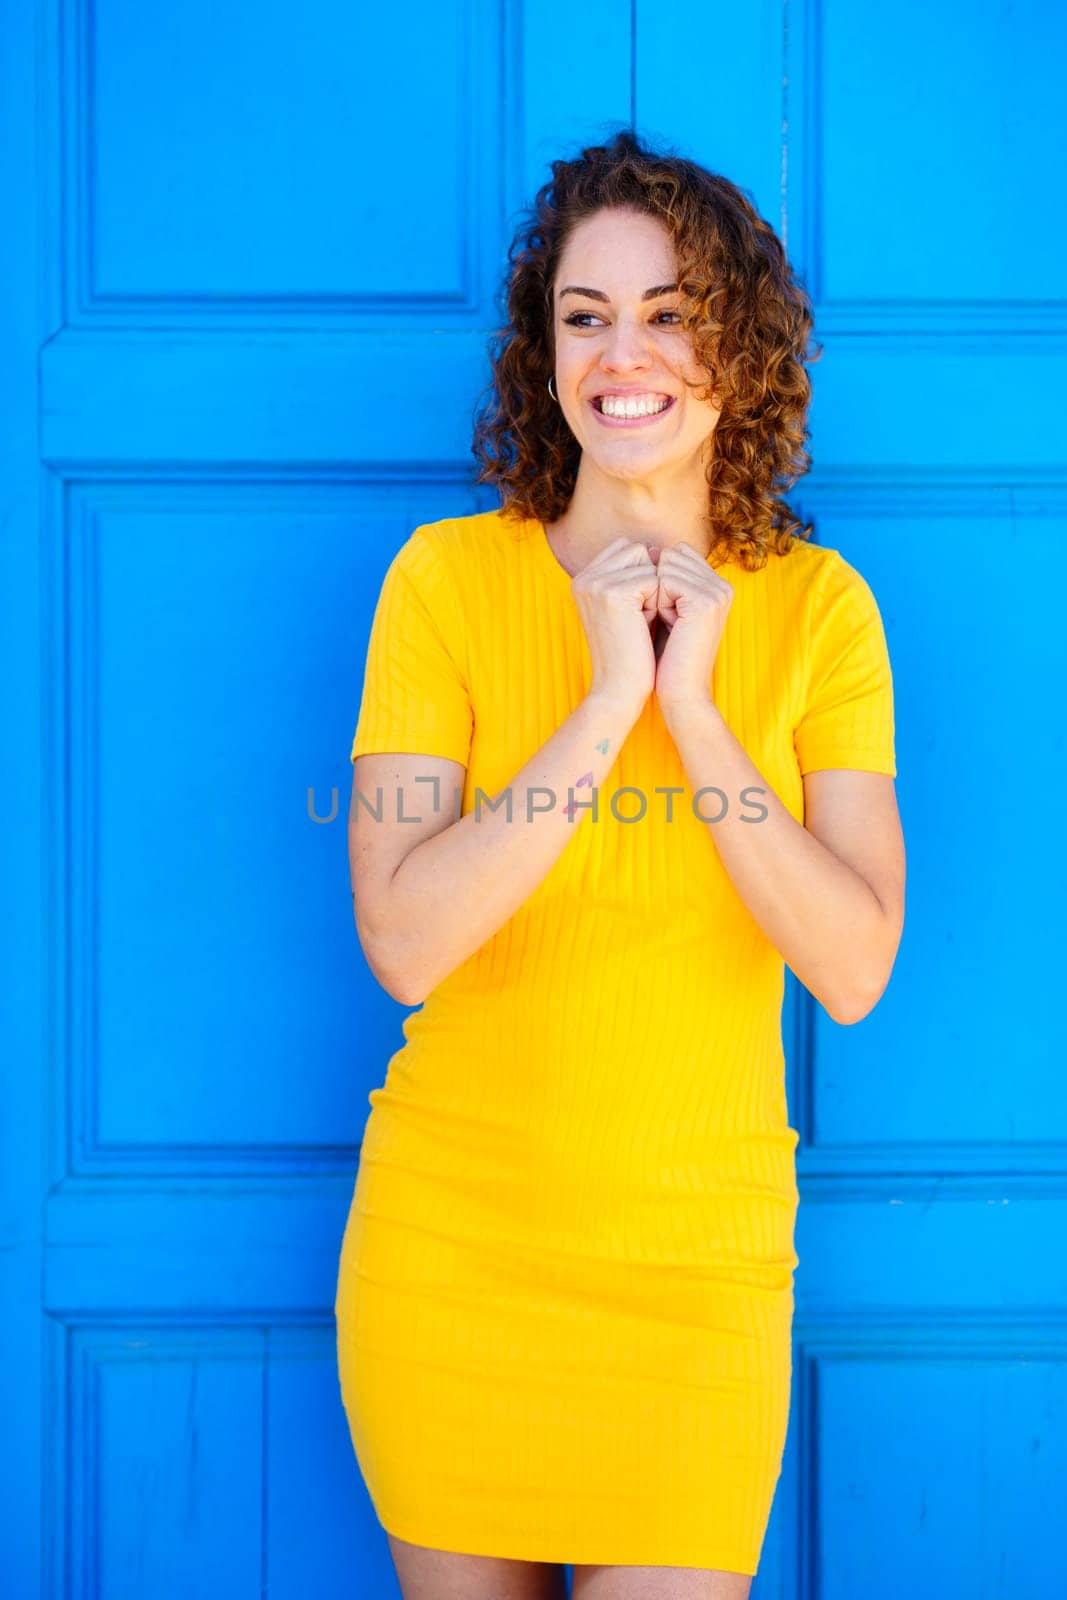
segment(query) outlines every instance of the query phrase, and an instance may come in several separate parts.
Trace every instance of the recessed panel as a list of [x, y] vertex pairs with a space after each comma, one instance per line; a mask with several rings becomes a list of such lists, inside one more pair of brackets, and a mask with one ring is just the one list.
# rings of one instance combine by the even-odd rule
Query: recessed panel
[[393, 1570], [351, 1447], [338, 1381], [335, 1329], [332, 1316], [322, 1323], [290, 1327], [129, 1325], [110, 1328], [74, 1326], [63, 1344], [72, 1409], [61, 1443], [68, 1465], [52, 1475], [53, 1492], [65, 1502], [48, 1508], [57, 1564], [61, 1545], [66, 1547], [67, 1588], [72, 1600], [98, 1596], [179, 1594], [210, 1600], [220, 1594], [315, 1595], [348, 1591], [357, 1572], [368, 1593], [389, 1594]]
[[810, 37], [806, 114], [813, 129], [808, 169], [796, 171], [816, 212], [819, 301], [992, 302], [1063, 301], [1064, 295], [1062, 214], [1059, 207], [1065, 135], [1062, 65], [1067, 44], [1067, 10], [1036, 0], [974, 11], [913, 0], [882, 8], [851, 5], [845, 0], [808, 0], [803, 13]]
[[402, 1010], [374, 980], [362, 955], [352, 914], [346, 831], [351, 784], [350, 746], [359, 706], [367, 640], [382, 576], [395, 551], [419, 522], [469, 510], [463, 491], [427, 485], [421, 494], [340, 486], [191, 484], [82, 490], [71, 523], [67, 755], [72, 774], [70, 813], [74, 1161], [186, 1161], [195, 1169], [234, 1158], [285, 1161], [316, 1149], [347, 1166], [368, 1112], [367, 1092], [383, 1080], [389, 1056], [400, 1047]]
[[96, 0], [86, 21], [84, 53], [73, 56], [69, 70], [83, 81], [68, 103], [85, 108], [85, 126], [70, 126], [83, 200], [88, 300], [197, 300], [251, 306], [260, 300], [362, 300], [379, 316], [389, 305], [419, 308], [470, 300], [471, 238], [479, 198], [496, 171], [501, 106], [494, 92], [474, 93], [474, 83], [493, 57], [499, 10], [483, 3], [419, 8], [417, 23], [391, 8], [321, 4], [299, 9], [269, 0], [251, 10], [236, 0], [193, 0], [177, 9], [134, 7], [111, 0]]
[[76, 1495], [85, 1521], [76, 1524], [71, 1570], [78, 1574], [73, 1596], [180, 1594], [206, 1600], [213, 1595], [259, 1593], [260, 1554], [264, 1537], [260, 1462], [264, 1445], [261, 1341], [254, 1332], [223, 1339], [201, 1331], [195, 1335], [139, 1334], [98, 1345], [92, 1335], [78, 1338], [72, 1348], [82, 1356], [75, 1369], [76, 1407], [71, 1438]]
[[820, 1600], [898, 1600], [901, 1594], [1052, 1596], [1063, 1592], [1064, 1569], [1060, 1542], [1049, 1533], [1059, 1522], [1067, 1470], [1067, 1442], [1060, 1422], [1067, 1402], [1067, 1371], [1062, 1350], [1021, 1354], [1006, 1347], [1001, 1355], [994, 1351], [824, 1357], [817, 1367], [816, 1435], [810, 1448]]
[[858, 491], [856, 510], [818, 512], [820, 542], [839, 548], [869, 581], [881, 610], [894, 672], [898, 797], [905, 837], [908, 876], [904, 933], [888, 988], [872, 1013], [855, 1026], [839, 1026], [817, 1007], [812, 1088], [816, 1146], [1062, 1142], [1067, 1132], [1067, 1082], [1062, 1067], [1066, 1043], [1060, 999], [1062, 950], [1049, 932], [1049, 911], [1067, 887], [1056, 802], [1067, 774], [1060, 698], [1067, 663], [1058, 586], [1038, 575], [1055, 572], [1067, 530], [1063, 517], [1014, 514], [1004, 496], [984, 514], [953, 513], [936, 495], [894, 515], [865, 509]]

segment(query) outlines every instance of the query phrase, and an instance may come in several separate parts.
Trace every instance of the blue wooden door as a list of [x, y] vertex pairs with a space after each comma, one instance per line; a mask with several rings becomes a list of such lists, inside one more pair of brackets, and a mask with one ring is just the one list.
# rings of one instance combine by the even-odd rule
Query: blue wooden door
[[352, 927], [344, 826], [364, 649], [384, 568], [417, 523], [494, 504], [471, 484], [470, 432], [512, 222], [557, 158], [628, 123], [740, 182], [781, 232], [817, 304], [813, 470], [793, 502], [868, 578], [881, 604], [896, 673], [899, 795], [909, 846], [908, 919], [894, 980], [871, 1019], [840, 1028], [791, 982], [785, 1020], [801, 1196], [793, 1420], [755, 1597], [1061, 1596], [1067, 1575], [1057, 1524], [1065, 1461], [1065, 1099], [1055, 937], [1065, 866], [1056, 802], [1061, 780], [1064, 242], [1058, 183], [1063, 12], [1039, 0], [979, 13], [948, 0], [876, 12], [831, 0], [666, 13], [645, 0], [363, 7], [46, 0], [9, 11], [0, 63], [5, 293], [0, 299], [3, 627], [4, 1090], [0, 1176], [6, 1439], [0, 1458], [1, 1564], [12, 1596], [396, 1596], [390, 1561], [351, 1452], [337, 1381], [331, 1304], [369, 1090], [381, 1081], [404, 1015], [369, 976]]

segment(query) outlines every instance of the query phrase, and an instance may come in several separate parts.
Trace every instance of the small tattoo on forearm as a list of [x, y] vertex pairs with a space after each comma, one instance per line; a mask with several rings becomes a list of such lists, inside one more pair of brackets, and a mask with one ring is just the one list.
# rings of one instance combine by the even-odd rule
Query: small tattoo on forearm
[[[585, 786], [593, 787], [593, 772], [589, 771], [579, 779], [573, 787], [578, 788]], [[569, 818], [572, 817], [576, 808], [576, 803], [572, 801], [564, 809], [563, 814]]]
[[[593, 786], [593, 774], [591, 770], [578, 780], [574, 787]], [[596, 743], [595, 747], [601, 754], [606, 754], [609, 748], [610, 741], [607, 737]], [[568, 819], [572, 818], [576, 809], [576, 803], [573, 801], [563, 808], [563, 813]]]

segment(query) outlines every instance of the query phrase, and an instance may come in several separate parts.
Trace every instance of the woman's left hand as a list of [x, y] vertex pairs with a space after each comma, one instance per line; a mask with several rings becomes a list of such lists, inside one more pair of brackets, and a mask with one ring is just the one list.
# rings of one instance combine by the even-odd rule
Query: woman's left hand
[[683, 542], [669, 547], [649, 546], [650, 557], [657, 562], [659, 577], [658, 605], [659, 627], [669, 632], [657, 661], [655, 691], [663, 711], [712, 699], [712, 672], [734, 592], [733, 587], [721, 577], [694, 548]]

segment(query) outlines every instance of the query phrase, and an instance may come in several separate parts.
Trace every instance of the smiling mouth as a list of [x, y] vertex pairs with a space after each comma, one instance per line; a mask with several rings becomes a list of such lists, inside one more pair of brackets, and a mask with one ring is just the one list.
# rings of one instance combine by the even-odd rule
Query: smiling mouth
[[607, 413], [600, 408], [603, 397], [598, 396], [589, 402], [592, 409], [602, 423], [614, 427], [637, 427], [653, 423], [670, 411], [675, 403], [675, 397], [666, 397], [667, 403], [657, 410], [645, 412], [632, 416]]

